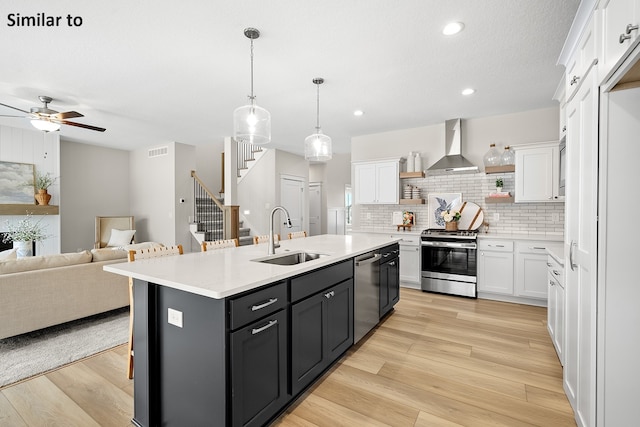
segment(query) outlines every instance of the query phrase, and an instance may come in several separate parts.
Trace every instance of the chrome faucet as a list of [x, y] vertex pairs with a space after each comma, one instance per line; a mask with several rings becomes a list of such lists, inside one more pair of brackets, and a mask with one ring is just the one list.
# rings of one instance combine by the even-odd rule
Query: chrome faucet
[[291, 221], [288, 211], [284, 207], [280, 206], [275, 206], [272, 210], [270, 214], [270, 227], [269, 232], [268, 251], [268, 255], [272, 255], [275, 254], [275, 249], [281, 245], [278, 243], [274, 243], [274, 226], [273, 228], [274, 215], [277, 210], [281, 210], [285, 213], [286, 217], [286, 221], [283, 223], [289, 228], [293, 227]]

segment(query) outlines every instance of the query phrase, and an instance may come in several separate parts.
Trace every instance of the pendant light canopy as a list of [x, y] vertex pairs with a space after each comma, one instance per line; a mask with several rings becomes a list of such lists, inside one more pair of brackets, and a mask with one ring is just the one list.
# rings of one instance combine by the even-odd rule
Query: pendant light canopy
[[324, 78], [314, 78], [313, 83], [317, 85], [317, 116], [316, 133], [313, 134], [305, 138], [305, 159], [309, 161], [313, 161], [324, 162], [332, 159], [332, 142], [330, 137], [322, 133], [319, 120], [319, 85], [324, 83]]
[[260, 145], [269, 143], [271, 140], [271, 120], [270, 113], [265, 109], [256, 105], [253, 89], [253, 41], [260, 36], [259, 30], [252, 28], [246, 28], [244, 31], [245, 36], [251, 40], [251, 92], [248, 104], [237, 108], [234, 112], [234, 137], [236, 141]]

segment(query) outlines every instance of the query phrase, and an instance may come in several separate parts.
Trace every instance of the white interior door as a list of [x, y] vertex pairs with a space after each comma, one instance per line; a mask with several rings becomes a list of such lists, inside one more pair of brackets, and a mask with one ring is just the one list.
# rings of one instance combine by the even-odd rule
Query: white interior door
[[283, 215], [281, 215], [280, 228], [280, 235], [281, 239], [286, 239], [286, 237], [289, 232], [302, 231], [303, 215], [304, 184], [305, 184], [304, 180], [293, 177], [281, 177], [281, 204], [289, 213], [292, 225], [292, 228], [288, 228], [282, 224], [285, 219]]
[[322, 234], [321, 228], [322, 214], [322, 183], [311, 183], [309, 186], [309, 234], [310, 236]]

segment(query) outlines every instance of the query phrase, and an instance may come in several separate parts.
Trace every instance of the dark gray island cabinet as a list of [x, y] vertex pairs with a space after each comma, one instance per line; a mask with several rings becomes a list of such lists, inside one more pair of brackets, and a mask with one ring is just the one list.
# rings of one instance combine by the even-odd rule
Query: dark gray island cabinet
[[134, 424], [145, 427], [164, 426], [266, 426], [326, 370], [353, 344], [354, 310], [354, 262], [351, 258], [239, 294], [217, 299], [137, 279], [134, 283], [134, 339], [135, 361], [134, 396]]

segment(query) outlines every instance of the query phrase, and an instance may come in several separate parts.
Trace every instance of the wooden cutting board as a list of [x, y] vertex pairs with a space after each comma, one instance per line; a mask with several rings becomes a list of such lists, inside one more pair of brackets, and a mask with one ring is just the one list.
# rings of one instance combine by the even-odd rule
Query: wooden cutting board
[[461, 218], [458, 223], [458, 230], [477, 230], [482, 224], [484, 220], [484, 215], [482, 209], [476, 204], [472, 202], [462, 202], [457, 208], [461, 213]]

